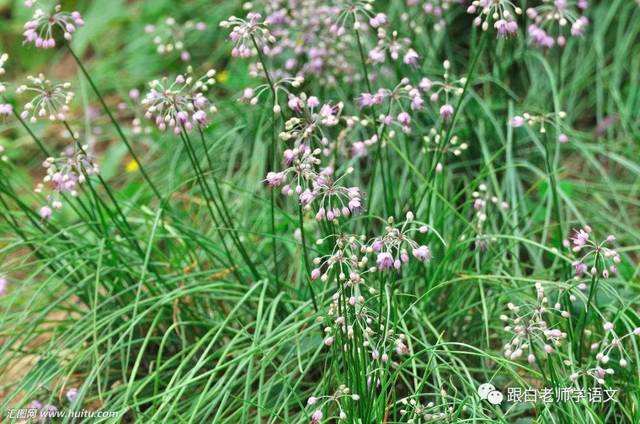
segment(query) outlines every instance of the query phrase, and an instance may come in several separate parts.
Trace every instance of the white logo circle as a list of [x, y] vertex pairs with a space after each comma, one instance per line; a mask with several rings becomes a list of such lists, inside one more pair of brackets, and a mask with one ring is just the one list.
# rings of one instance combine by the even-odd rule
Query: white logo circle
[[482, 400], [486, 400], [490, 403], [494, 405], [498, 405], [502, 403], [504, 399], [504, 395], [496, 389], [494, 385], [490, 383], [484, 383], [478, 387], [477, 391], [479, 396]]
[[490, 403], [494, 405], [498, 405], [502, 403], [504, 397], [502, 393], [496, 390], [494, 390], [488, 394], [487, 399]]
[[482, 400], [486, 400], [488, 397], [489, 393], [490, 393], [496, 390], [494, 385], [490, 383], [485, 383], [481, 385], [480, 385], [477, 390], [478, 394]]

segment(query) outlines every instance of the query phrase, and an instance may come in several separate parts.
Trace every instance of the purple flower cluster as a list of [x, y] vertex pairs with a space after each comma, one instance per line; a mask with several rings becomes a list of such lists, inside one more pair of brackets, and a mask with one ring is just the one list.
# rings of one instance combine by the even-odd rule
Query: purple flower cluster
[[152, 81], [149, 85], [150, 90], [142, 100], [146, 117], [153, 120], [159, 130], [164, 131], [169, 128], [177, 135], [182, 131], [190, 131], [195, 127], [204, 127], [208, 124], [209, 114], [215, 113], [217, 109], [210, 101], [206, 94], [209, 89], [215, 82], [215, 70], [211, 69], [199, 80], [191, 76], [192, 71], [189, 66], [186, 75], [179, 75], [172, 80], [166, 78]]
[[170, 17], [163, 20], [162, 24], [156, 25], [149, 25], [145, 26], [145, 32], [153, 36], [153, 42], [159, 55], [169, 55], [173, 53], [177, 53], [182, 61], [187, 62], [192, 58], [187, 46], [195, 39], [194, 34], [202, 33], [207, 29], [207, 25], [203, 22], [197, 22], [190, 20], [181, 24], [177, 22], [175, 18]]
[[[450, 9], [453, 4], [459, 4], [463, 2], [460, 0], [426, 0], [422, 3], [417, 0], [407, 0], [406, 5], [411, 8], [418, 6], [419, 5], [426, 22], [430, 24], [435, 32], [441, 31], [446, 27], [445, 13]], [[422, 27], [416, 23], [414, 30], [422, 31]]]
[[234, 44], [232, 51], [232, 56], [237, 57], [250, 57], [256, 54], [255, 48], [267, 49], [268, 45], [275, 42], [275, 37], [269, 31], [266, 23], [263, 19], [261, 13], [249, 12], [244, 20], [233, 16], [220, 23], [220, 26], [224, 28], [232, 28], [229, 38]]
[[[57, 3], [51, 12], [47, 12], [41, 8], [36, 8], [31, 19], [25, 23], [23, 35], [26, 43], [32, 43], [38, 48], [48, 49], [56, 46], [55, 35], [56, 30], [61, 30], [66, 41], [70, 41], [77, 28], [84, 25], [84, 21], [81, 15], [77, 10], [70, 13], [62, 11], [61, 6]], [[29, 7], [33, 6], [36, 2], [26, 3]]]
[[[292, 0], [274, 0], [267, 3], [265, 23], [274, 37], [273, 43], [263, 48], [265, 55], [279, 60], [279, 66], [273, 71], [281, 76], [289, 75], [304, 76], [311, 75], [322, 84], [336, 85], [338, 80], [352, 81], [357, 74], [354, 62], [350, 57], [349, 44], [353, 42], [350, 34], [344, 34], [336, 24], [345, 8], [340, 3], [332, 4], [318, 0], [307, 0], [303, 2]], [[335, 37], [336, 31], [342, 32], [341, 36]]]
[[[583, 14], [588, 7], [588, 2], [585, 0], [542, 0], [542, 4], [536, 7], [527, 9], [526, 13], [529, 19], [533, 21], [528, 28], [528, 34], [533, 44], [541, 47], [550, 48], [556, 45], [563, 47], [567, 41], [567, 32], [572, 36], [577, 37], [582, 36], [590, 21]], [[565, 29], [569, 27], [569, 32]]]
[[411, 39], [404, 37], [399, 37], [397, 31], [392, 31], [390, 38], [382, 27], [387, 21], [385, 14], [379, 14], [370, 20], [371, 27], [378, 28], [378, 40], [376, 46], [369, 51], [368, 58], [372, 64], [379, 65], [385, 62], [389, 57], [393, 62], [397, 62], [401, 57], [403, 63], [417, 68], [420, 57], [417, 52], [411, 47]]
[[389, 218], [385, 232], [382, 236], [374, 238], [368, 247], [368, 251], [376, 254], [376, 264], [378, 269], [382, 271], [392, 269], [400, 270], [403, 265], [409, 262], [410, 258], [410, 254], [416, 259], [421, 262], [428, 263], [432, 258], [432, 253], [428, 246], [417, 242], [414, 237], [418, 234], [426, 234], [431, 229], [428, 225], [414, 220], [413, 212], [407, 212], [405, 221], [395, 225], [393, 218]]
[[607, 236], [606, 239], [598, 243], [591, 239], [592, 229], [588, 226], [584, 226], [583, 228], [573, 229], [570, 234], [568, 239], [563, 241], [563, 245], [571, 250], [573, 254], [581, 253], [583, 255], [577, 259], [572, 263], [577, 278], [586, 274], [591, 275], [595, 275], [600, 274], [603, 278], [607, 278], [611, 275], [617, 274], [617, 265], [622, 261], [617, 251], [609, 247], [615, 242], [616, 238], [612, 235]]
[[540, 356], [553, 354], [568, 335], [557, 328], [552, 328], [551, 322], [556, 315], [565, 320], [570, 317], [570, 313], [562, 309], [560, 304], [550, 305], [548, 298], [545, 294], [545, 289], [539, 281], [535, 285], [536, 291], [536, 304], [526, 303], [520, 306], [511, 303], [507, 305], [511, 315], [501, 315], [500, 319], [505, 323], [504, 331], [512, 335], [510, 341], [504, 345], [504, 355], [511, 360], [516, 360], [526, 353], [528, 363], [533, 364], [542, 357]]
[[51, 121], [66, 121], [69, 110], [69, 105], [74, 97], [74, 92], [70, 90], [71, 84], [67, 82], [63, 83], [54, 83], [46, 78], [42, 73], [36, 77], [32, 76], [27, 77], [28, 83], [19, 86], [16, 90], [17, 94], [27, 94], [32, 95], [31, 99], [25, 104], [21, 113], [21, 118], [35, 123], [39, 118], [48, 119]]
[[466, 78], [458, 78], [460, 79], [451, 78], [450, 71], [451, 65], [449, 60], [443, 61], [443, 76], [441, 80], [431, 79], [425, 77], [420, 81], [419, 86], [422, 91], [429, 95], [429, 99], [433, 104], [440, 105], [439, 110], [440, 118], [446, 121], [451, 119], [455, 111], [452, 105], [454, 99], [462, 95], [464, 91], [464, 86], [466, 83]]
[[99, 166], [95, 163], [93, 158], [85, 153], [89, 146], [83, 146], [82, 149], [72, 149], [58, 158], [49, 157], [43, 162], [43, 166], [46, 170], [46, 174], [41, 183], [39, 183], [35, 190], [36, 193], [42, 193], [47, 186], [50, 194], [46, 194], [47, 204], [41, 207], [39, 211], [41, 218], [48, 219], [52, 216], [54, 210], [61, 209], [63, 205], [62, 201], [63, 195], [67, 194], [73, 197], [78, 196], [78, 192], [79, 186], [85, 182], [87, 177], [99, 173]]
[[522, 10], [514, 1], [508, 0], [474, 0], [467, 9], [467, 13], [479, 15], [474, 20], [474, 25], [481, 27], [483, 31], [487, 31], [491, 21], [499, 37], [506, 37], [516, 35], [518, 30], [518, 26], [516, 20], [517, 15], [522, 15]]
[[510, 121], [510, 125], [514, 128], [519, 128], [526, 125], [534, 129], [538, 129], [541, 134], [546, 134], [548, 125], [555, 126], [557, 131], [559, 132], [558, 137], [558, 142], [562, 144], [569, 142], [569, 137], [563, 131], [564, 124], [563, 126], [562, 120], [566, 117], [566, 113], [563, 110], [557, 113], [557, 121], [556, 118], [556, 114], [551, 113], [547, 114], [536, 115], [528, 113], [524, 113], [521, 115], [514, 116]]
[[317, 257], [312, 261], [316, 267], [311, 271], [311, 279], [316, 280], [320, 278], [323, 281], [327, 281], [330, 273], [335, 270], [338, 280], [348, 286], [360, 284], [363, 280], [363, 274], [368, 271], [367, 268], [368, 259], [366, 255], [366, 244], [363, 236], [347, 235], [338, 235], [336, 236], [330, 236], [326, 239], [320, 239], [315, 243], [319, 246], [323, 245], [327, 239], [333, 239], [333, 248], [330, 254]]

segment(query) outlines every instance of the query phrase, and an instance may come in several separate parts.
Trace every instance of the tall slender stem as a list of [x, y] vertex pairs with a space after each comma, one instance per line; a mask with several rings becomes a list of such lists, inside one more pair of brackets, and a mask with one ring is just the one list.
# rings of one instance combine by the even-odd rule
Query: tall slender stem
[[305, 279], [307, 280], [309, 289], [311, 293], [312, 300], [315, 311], [318, 312], [317, 300], [315, 294], [310, 278], [310, 272], [311, 274], [310, 266], [308, 260], [308, 254], [304, 227], [304, 223], [302, 205], [298, 203], [299, 226], [303, 251], [303, 259], [305, 267], [306, 272]]
[[[272, 112], [272, 141], [268, 164], [268, 168], [271, 168], [275, 165], [277, 156], [276, 118], [277, 94], [275, 86], [267, 67], [261, 50], [257, 42], [253, 36], [251, 36], [252, 42], [257, 52], [259, 60], [261, 64], [272, 94], [273, 99]], [[280, 288], [280, 284], [278, 272], [277, 245], [275, 227], [275, 193], [271, 189], [270, 198], [271, 228], [272, 242], [272, 250], [274, 266], [274, 274], [276, 287]]]
[[65, 45], [89, 83], [100, 102], [103, 109], [110, 119], [117, 131], [120, 137], [124, 143], [130, 155], [137, 164], [142, 175], [145, 180], [149, 185], [156, 196], [158, 198], [162, 201], [163, 197], [152, 182], [125, 135], [117, 121], [112, 114], [103, 97], [89, 74], [82, 63], [69, 44]]
[[[487, 32], [482, 32], [480, 44], [472, 59], [470, 66], [462, 92], [457, 102], [448, 128], [443, 141], [442, 146], [447, 146], [451, 139], [457, 118], [463, 102], [473, 78], [478, 61], [485, 48], [487, 41]], [[439, 150], [434, 154], [427, 179], [431, 183], [436, 169], [437, 165], [441, 158], [443, 151]], [[415, 209], [419, 207], [428, 191], [428, 185], [418, 198]], [[429, 198], [428, 208], [431, 208], [432, 199], [435, 189], [435, 184], [434, 186], [430, 200]]]
[[[216, 202], [210, 187], [206, 181], [204, 173], [196, 159], [195, 164], [211, 199], [222, 221], [229, 229], [230, 234], [233, 240], [248, 266], [251, 268], [254, 278], [259, 279], [260, 277], [242, 242], [235, 232], [235, 227], [219, 185], [217, 179], [212, 175], [213, 182], [220, 205]], [[201, 142], [206, 155], [210, 171], [213, 172], [213, 164], [208, 152], [202, 129], [198, 127], [201, 138]], [[195, 151], [188, 134], [183, 127], [183, 135], [191, 151], [194, 158], [196, 158]]]
[[[180, 134], [181, 139], [183, 142], [193, 168], [196, 173], [196, 179], [200, 187], [202, 194], [205, 199], [206, 208], [215, 226], [219, 237], [223, 245], [224, 250], [231, 267], [234, 271], [236, 273], [236, 265], [234, 261], [220, 226], [210, 203], [217, 205], [209, 199], [207, 187], [204, 180], [200, 175], [199, 168], [195, 154], [192, 150], [192, 147], [184, 135], [185, 131], [183, 130]], [[241, 281], [240, 277], [236, 274], [239, 281]]]
[[[579, 365], [582, 361], [582, 355], [584, 340], [584, 332], [588, 323], [588, 316], [591, 311], [591, 306], [593, 302], [596, 295], [598, 279], [598, 274], [597, 269], [592, 276], [587, 302], [585, 306], [585, 310], [581, 322], [579, 329], [577, 332], [579, 345], [578, 346], [577, 354]], [[598, 264], [598, 254], [595, 257], [595, 263], [596, 269]]]
[[[375, 187], [375, 181], [378, 167], [380, 167], [384, 197], [383, 205], [387, 214], [390, 214], [387, 192], [388, 194], [387, 181], [383, 171], [385, 171], [384, 166], [379, 164], [383, 161], [382, 149], [383, 137], [386, 127], [384, 124], [377, 140], [376, 155], [371, 174], [371, 178], [369, 190], [368, 210], [370, 211], [373, 197], [373, 190]], [[354, 29], [364, 78], [367, 89], [371, 94], [372, 88], [366, 62], [366, 58], [359, 31]], [[376, 117], [376, 112], [374, 107], [373, 112], [373, 120], [375, 123]]]

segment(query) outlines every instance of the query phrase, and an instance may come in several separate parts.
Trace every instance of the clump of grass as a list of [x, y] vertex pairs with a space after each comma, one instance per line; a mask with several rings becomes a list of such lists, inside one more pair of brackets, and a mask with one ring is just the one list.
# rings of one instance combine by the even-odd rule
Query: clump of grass
[[112, 411], [116, 416], [90, 417], [95, 422], [529, 422], [637, 422], [638, 416], [639, 348], [638, 284], [639, 95], [633, 79], [640, 67], [640, 10], [634, 2], [619, 0], [588, 6], [584, 1], [483, 1], [371, 2], [261, 2], [241, 6], [223, 1], [213, 14], [206, 2], [113, 5], [109, 2], [80, 2], [77, 12], [40, 0], [14, 6], [16, 15], [0, 32], [10, 54], [0, 56], [0, 138], [1, 322], [2, 411], [29, 407], [40, 419], [64, 422], [79, 421], [69, 411]]

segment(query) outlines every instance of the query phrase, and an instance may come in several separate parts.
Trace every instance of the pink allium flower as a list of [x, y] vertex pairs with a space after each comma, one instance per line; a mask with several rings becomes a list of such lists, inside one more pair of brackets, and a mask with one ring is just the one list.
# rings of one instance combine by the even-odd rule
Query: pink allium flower
[[430, 249], [426, 246], [425, 245], [421, 245], [421, 246], [415, 249], [413, 249], [413, 256], [417, 259], [424, 262], [427, 262], [431, 260], [432, 256]]
[[6, 294], [6, 291], [8, 283], [7, 279], [4, 277], [0, 276], [0, 296], [2, 296]]
[[[313, 192], [308, 189], [302, 192], [299, 196], [300, 203], [304, 206], [305, 205], [309, 205], [315, 198], [315, 196]], [[331, 211], [330, 210], [327, 214], [329, 220], [333, 219], [329, 217], [329, 215], [333, 216], [335, 214]]]
[[498, 36], [504, 38], [515, 35], [517, 34], [518, 26], [516, 21], [510, 20], [501, 19], [494, 22], [494, 27], [497, 31]]
[[78, 27], [84, 26], [84, 22], [79, 12], [75, 11], [70, 13], [61, 11], [61, 5], [56, 5], [51, 13], [47, 13], [42, 9], [36, 9], [31, 19], [25, 23], [23, 35], [25, 39], [25, 43], [32, 43], [38, 48], [48, 49], [56, 46], [56, 42], [54, 38], [54, 31], [59, 29], [62, 30], [64, 38], [69, 41], [72, 39], [72, 35]]
[[384, 13], [379, 13], [374, 16], [374, 17], [370, 18], [369, 23], [373, 28], [377, 28], [386, 24], [387, 22], [387, 17]]
[[511, 120], [511, 126], [515, 128], [522, 127], [525, 123], [525, 119], [521, 116], [514, 116]]
[[194, 34], [207, 30], [207, 25], [203, 22], [195, 22], [191, 20], [181, 23], [177, 22], [174, 17], [167, 17], [163, 22], [158, 25], [146, 25], [145, 32], [153, 35], [153, 42], [156, 46], [157, 53], [161, 55], [178, 54], [181, 60], [185, 62], [191, 60], [191, 55], [187, 49], [188, 43], [194, 39]]
[[418, 65], [419, 56], [417, 52], [416, 51], [412, 49], [408, 49], [403, 58], [403, 62], [408, 65], [414, 66], [414, 67]]
[[581, 276], [585, 274], [586, 273], [588, 269], [587, 265], [581, 262], [577, 261], [572, 264], [574, 268], [575, 273], [577, 276]]
[[573, 246], [572, 251], [576, 252], [580, 251], [587, 243], [589, 239], [589, 231], [582, 229], [574, 229], [570, 240]]
[[374, 252], [380, 252], [383, 246], [383, 242], [381, 239], [377, 239], [372, 243], [371, 247]]
[[316, 268], [311, 271], [311, 278], [312, 280], [316, 280], [320, 277], [321, 273], [321, 270], [318, 268]]
[[266, 176], [265, 180], [270, 187], [277, 187], [281, 185], [283, 181], [285, 176], [284, 173], [280, 172], [268, 172], [267, 176]]
[[72, 403], [75, 402], [78, 396], [78, 392], [77, 388], [70, 388], [66, 393], [66, 397], [68, 400], [68, 401]]
[[323, 417], [323, 415], [322, 411], [318, 410], [314, 411], [311, 417], [311, 423], [316, 424], [320, 423]]
[[67, 82], [61, 83], [55, 83], [47, 79], [42, 73], [36, 77], [32, 76], [27, 77], [27, 84], [20, 85], [16, 90], [17, 94], [23, 94], [32, 96], [24, 106], [20, 115], [22, 119], [27, 119], [33, 122], [43, 118], [52, 121], [62, 121], [67, 119], [67, 115], [70, 109], [69, 105], [75, 96], [74, 92], [70, 90], [71, 84]]
[[214, 113], [218, 110], [209, 100], [205, 94], [214, 83], [215, 70], [211, 69], [201, 79], [195, 79], [190, 75], [179, 75], [171, 82], [166, 78], [152, 81], [149, 85], [150, 89], [141, 102], [146, 111], [144, 116], [153, 120], [160, 131], [164, 131], [168, 128], [172, 129], [174, 133], [178, 134], [182, 131], [190, 131], [195, 127], [202, 127], [207, 125], [209, 113]]
[[39, 213], [39, 214], [41, 218], [46, 220], [50, 218], [52, 214], [52, 209], [48, 206], [44, 206], [40, 208]]
[[304, 104], [300, 98], [296, 96], [292, 95], [289, 95], [287, 105], [292, 111], [299, 113], [301, 112], [304, 106]]
[[533, 43], [541, 47], [550, 48], [555, 45], [555, 40], [550, 36], [545, 31], [534, 24], [531, 24], [528, 28], [528, 33]]
[[382, 252], [377, 255], [377, 259], [376, 261], [377, 265], [380, 270], [391, 269], [394, 265], [394, 260], [392, 256], [389, 252]]
[[571, 35], [576, 36], [582, 36], [584, 33], [585, 28], [587, 27], [589, 22], [587, 18], [583, 16], [582, 16], [573, 23], [571, 27]]
[[307, 107], [311, 108], [311, 109], [315, 108], [320, 105], [320, 103], [319, 99], [315, 96], [310, 96], [307, 100]]
[[419, 84], [420, 89], [426, 92], [431, 90], [433, 83], [429, 78], [423, 77], [425, 78], [422, 78]]
[[453, 106], [449, 104], [446, 104], [440, 107], [440, 114], [441, 118], [445, 120], [449, 120], [453, 115], [454, 114], [454, 110]]
[[8, 116], [12, 114], [13, 110], [13, 109], [12, 105], [8, 104], [4, 104], [0, 103], [0, 116]]
[[408, 126], [410, 124], [411, 120], [411, 119], [410, 115], [406, 112], [401, 112], [397, 117], [398, 122], [404, 126]]
[[246, 15], [246, 20], [233, 16], [220, 23], [220, 26], [224, 28], [232, 28], [229, 38], [234, 44], [232, 51], [232, 56], [237, 57], [249, 57], [255, 55], [254, 42], [261, 48], [265, 48], [269, 44], [275, 42], [275, 37], [270, 33], [261, 16], [259, 13], [251, 12]]
[[[531, 41], [535, 44], [541, 47], [550, 48], [556, 45], [562, 47], [566, 45], [568, 35], [576, 37], [583, 35], [585, 29], [589, 22], [587, 18], [581, 15], [588, 6], [588, 2], [581, 0], [554, 0], [553, 5], [549, 5], [549, 1], [545, 0], [541, 5], [527, 9], [526, 14], [533, 21], [528, 30]], [[567, 33], [568, 23], [571, 23], [570, 28], [570, 34]]]

